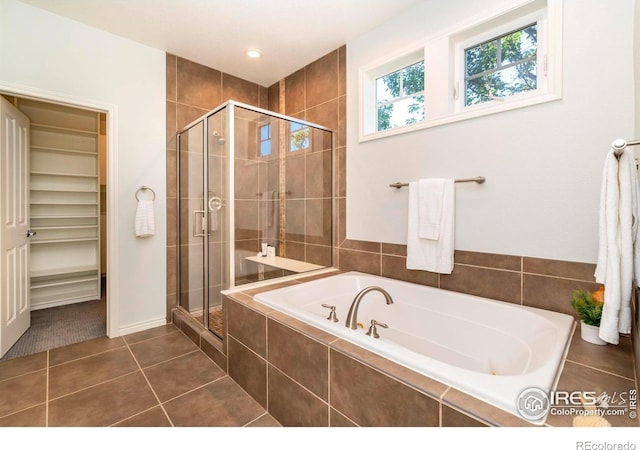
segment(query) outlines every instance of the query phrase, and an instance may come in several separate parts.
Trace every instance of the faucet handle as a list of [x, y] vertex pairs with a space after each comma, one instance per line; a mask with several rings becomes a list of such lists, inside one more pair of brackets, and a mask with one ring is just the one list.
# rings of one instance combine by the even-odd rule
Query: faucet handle
[[377, 327], [375, 326], [379, 326], [383, 328], [388, 328], [390, 327], [386, 324], [381, 322], [376, 321], [374, 318], [372, 321], [371, 319], [371, 324], [367, 333], [365, 334], [368, 336], [372, 336], [376, 339], [380, 338], [380, 336], [378, 332], [377, 331]]
[[328, 315], [327, 320], [330, 320], [334, 322], [338, 322], [339, 320], [337, 317], [336, 311], [336, 307], [332, 305], [324, 304], [320, 305], [325, 308], [329, 308], [330, 310], [329, 317]]

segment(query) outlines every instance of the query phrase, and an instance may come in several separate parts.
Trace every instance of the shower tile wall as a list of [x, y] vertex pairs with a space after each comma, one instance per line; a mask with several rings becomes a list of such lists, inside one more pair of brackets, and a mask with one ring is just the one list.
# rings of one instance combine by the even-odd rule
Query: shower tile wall
[[[582, 263], [457, 250], [455, 256], [456, 265], [452, 275], [406, 270], [406, 246], [400, 245], [346, 239], [346, 47], [342, 46], [268, 88], [256, 88], [262, 106], [274, 111], [320, 124], [337, 131], [335, 135], [334, 182], [333, 265], [342, 270], [355, 270], [466, 293], [573, 314], [570, 303], [572, 289], [595, 290], [594, 265]], [[287, 235], [286, 247], [289, 254], [314, 262], [313, 258], [324, 258], [331, 249], [323, 233], [327, 230], [327, 223], [304, 224], [305, 218], [317, 202], [315, 198], [307, 196], [307, 190], [327, 195], [325, 180], [314, 179], [318, 169], [326, 160], [314, 152], [292, 155], [286, 161], [286, 175], [287, 188], [292, 194], [287, 200], [287, 224], [296, 223], [299, 231], [308, 225], [321, 236], [319, 242], [294, 230]], [[190, 121], [207, 111], [183, 104], [177, 99], [176, 58], [169, 55], [167, 77], [168, 106], [168, 120], [179, 121], [191, 112]], [[168, 166], [175, 161], [175, 138], [168, 126]], [[175, 303], [175, 286], [170, 290], [176, 273], [175, 266], [169, 268], [169, 310]], [[168, 192], [173, 192], [174, 198], [170, 200], [168, 216], [175, 221], [175, 212], [171, 214], [172, 201], [175, 201], [175, 175], [170, 168]], [[175, 225], [170, 223], [169, 230], [175, 230]], [[169, 261], [173, 256], [169, 246]], [[324, 203], [330, 199], [320, 197]], [[210, 68], [211, 73], [221, 74]]]
[[[232, 99], [255, 106], [267, 108], [267, 89], [256, 84], [167, 53], [166, 61], [167, 95], [166, 107], [167, 175], [167, 316], [170, 320], [170, 311], [177, 306], [177, 247], [178, 243], [177, 226], [178, 213], [177, 208], [177, 179], [176, 175], [177, 159], [177, 150], [176, 133], [191, 122], [227, 100]], [[212, 273], [211, 277], [213, 281], [221, 279], [221, 274]]]
[[[332, 249], [332, 184], [328, 175], [331, 171], [331, 143], [318, 137], [307, 150], [286, 153], [285, 165], [286, 215], [286, 232], [284, 246], [287, 257], [321, 265], [331, 265]], [[269, 105], [275, 111], [321, 125], [335, 131], [334, 175], [336, 194], [344, 195], [344, 176], [339, 181], [340, 167], [344, 168], [346, 119], [346, 95], [345, 83], [346, 47], [343, 46], [322, 57], [275, 84], [269, 87]]]

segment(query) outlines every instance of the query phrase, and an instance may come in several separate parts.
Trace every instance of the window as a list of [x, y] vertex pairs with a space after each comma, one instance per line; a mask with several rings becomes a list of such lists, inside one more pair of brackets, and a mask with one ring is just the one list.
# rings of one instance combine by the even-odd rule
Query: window
[[518, 30], [510, 32], [464, 50], [465, 67], [464, 86], [464, 105], [468, 106], [519, 94], [519, 93], [536, 90], [538, 85], [537, 68], [537, 22]]
[[376, 99], [376, 130], [380, 131], [424, 121], [425, 116], [424, 97], [424, 61], [420, 61], [409, 66], [377, 78], [375, 83]]
[[267, 124], [259, 127], [260, 143], [260, 157], [265, 157], [271, 155], [271, 125]]
[[438, 35], [424, 40], [402, 53], [373, 63], [359, 69], [360, 95], [359, 138], [361, 142], [376, 139], [556, 100], [561, 98], [562, 53], [562, 0], [514, 0], [510, 3], [465, 21], [462, 25], [454, 26]]
[[307, 149], [310, 147], [310, 130], [308, 126], [295, 122], [291, 122], [290, 127], [290, 151], [292, 152]]

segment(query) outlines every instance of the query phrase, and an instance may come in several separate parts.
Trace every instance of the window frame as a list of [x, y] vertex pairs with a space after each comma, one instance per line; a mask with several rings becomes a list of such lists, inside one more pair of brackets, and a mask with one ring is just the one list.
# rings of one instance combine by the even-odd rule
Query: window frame
[[[482, 32], [478, 32], [468, 37], [452, 39], [454, 64], [453, 72], [454, 80], [454, 113], [491, 111], [496, 112], [518, 108], [537, 103], [536, 98], [545, 96], [549, 89], [549, 71], [548, 56], [549, 52], [547, 40], [548, 27], [546, 8], [531, 13], [522, 15], [515, 19], [498, 23]], [[532, 90], [506, 97], [502, 97], [472, 105], [465, 105], [465, 78], [466, 70], [465, 51], [470, 48], [517, 31], [533, 23], [537, 23], [537, 31], [538, 37], [536, 53], [537, 69], [537, 88]]]
[[[359, 95], [359, 118], [358, 141], [364, 142], [506, 111], [562, 99], [562, 22], [563, 0], [516, 0], [495, 10], [487, 12], [441, 32], [434, 36], [415, 43], [410, 47], [358, 69]], [[464, 88], [464, 50], [534, 23], [538, 23], [537, 62], [537, 89], [477, 104], [464, 106], [464, 93], [459, 92]], [[377, 114], [375, 95], [375, 80], [386, 73], [391, 73], [418, 61], [423, 58], [425, 66], [425, 121], [376, 132]]]

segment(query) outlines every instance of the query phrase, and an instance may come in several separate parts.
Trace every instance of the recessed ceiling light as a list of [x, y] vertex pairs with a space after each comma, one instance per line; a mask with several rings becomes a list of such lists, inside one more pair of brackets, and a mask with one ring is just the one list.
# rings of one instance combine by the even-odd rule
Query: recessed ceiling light
[[246, 52], [247, 56], [251, 58], [259, 58], [261, 57], [261, 53], [259, 50], [255, 49], [251, 49]]

